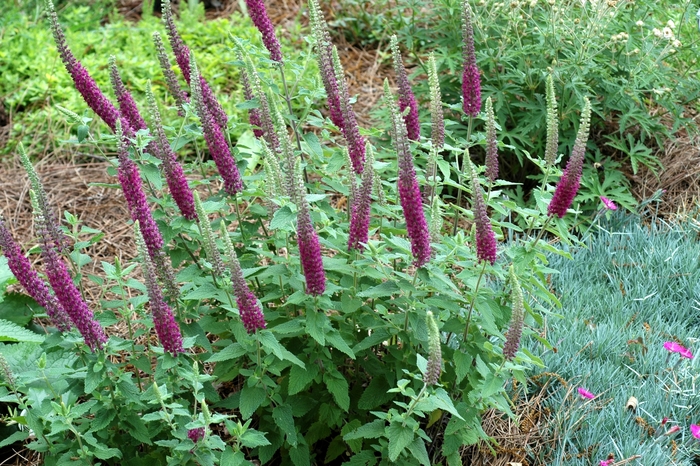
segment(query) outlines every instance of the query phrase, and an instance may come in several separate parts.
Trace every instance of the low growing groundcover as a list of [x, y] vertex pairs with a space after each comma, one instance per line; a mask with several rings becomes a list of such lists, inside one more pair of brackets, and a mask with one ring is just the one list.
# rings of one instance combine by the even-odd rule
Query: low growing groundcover
[[562, 297], [561, 316], [550, 314], [541, 330], [553, 348], [541, 354], [546, 366], [534, 380], [549, 381], [546, 386], [552, 448], [544, 450], [538, 464], [597, 465], [643, 464], [648, 465], [697, 465], [700, 446], [696, 424], [700, 424], [700, 410], [698, 406], [697, 361], [698, 338], [700, 275], [698, 264], [700, 249], [696, 231], [691, 223], [642, 225], [637, 218], [618, 216], [587, 241], [587, 247], [572, 252], [573, 260], [555, 258], [550, 265], [562, 272], [553, 278], [552, 285], [557, 295]]

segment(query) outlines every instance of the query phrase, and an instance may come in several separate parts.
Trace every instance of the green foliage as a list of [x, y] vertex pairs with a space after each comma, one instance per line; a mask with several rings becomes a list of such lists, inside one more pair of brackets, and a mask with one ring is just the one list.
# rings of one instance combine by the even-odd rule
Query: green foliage
[[[556, 347], [548, 350], [530, 341], [529, 347], [534, 351], [541, 351], [547, 362], [547, 371], [558, 375], [561, 379], [550, 378], [546, 407], [552, 410], [548, 425], [555, 441], [539, 460], [547, 464], [578, 465], [596, 464], [613, 454], [617, 462], [638, 454], [653, 464], [693, 465], [697, 454], [697, 440], [690, 434], [689, 425], [698, 422], [700, 412], [695, 400], [699, 392], [694, 382], [697, 358], [686, 359], [663, 348], [665, 341], [680, 342], [697, 354], [697, 295], [700, 276], [696, 266], [700, 246], [690, 224], [641, 226], [637, 218], [615, 214], [587, 243], [587, 247], [573, 254], [574, 261], [553, 260], [551, 265], [561, 271], [551, 284], [562, 297], [562, 316], [547, 317], [548, 339]], [[584, 387], [597, 396], [594, 400], [584, 400], [577, 394], [576, 387]], [[639, 401], [635, 410], [625, 409], [631, 395]], [[666, 434], [674, 426], [680, 427], [680, 432]], [[537, 377], [537, 381], [544, 382], [548, 377]], [[564, 386], [557, 380], [564, 380], [568, 385]]]

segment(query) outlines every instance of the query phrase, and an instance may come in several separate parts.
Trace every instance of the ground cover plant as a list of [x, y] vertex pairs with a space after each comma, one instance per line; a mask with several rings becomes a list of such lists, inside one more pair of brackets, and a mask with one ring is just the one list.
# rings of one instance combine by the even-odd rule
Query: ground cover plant
[[[102, 123], [91, 125], [70, 109], [61, 110], [76, 128], [76, 140], [103, 149], [132, 218], [134, 243], [130, 260], [103, 261], [101, 276], [85, 273], [87, 247], [110, 234], [82, 225], [73, 214], [56, 215], [23, 147], [17, 146], [31, 185], [36, 229], [41, 267], [32, 266], [2, 220], [0, 244], [14, 277], [4, 274], [4, 286], [17, 280], [46, 312], [29, 303], [37, 316], [47, 317], [55, 329], [32, 331], [32, 314], [0, 320], [3, 383], [0, 393], [7, 423], [18, 428], [0, 446], [23, 440], [48, 463], [129, 464], [321, 464], [461, 464], [462, 447], [485, 439], [480, 417], [487, 408], [512, 413], [505, 385], [513, 378], [525, 384], [527, 370], [543, 362], [520, 343], [523, 337], [547, 343], [535, 329], [559, 303], [547, 285], [548, 255], [566, 254], [542, 238], [546, 236], [573, 245], [569, 231], [578, 220], [569, 210], [580, 185], [593, 106], [587, 98], [580, 99], [576, 140], [563, 170], [559, 168], [557, 95], [552, 77], [547, 81], [547, 149], [531, 159], [543, 174], [530, 209], [500, 196], [512, 184], [499, 179], [499, 130], [491, 98], [482, 101], [471, 6], [461, 4], [463, 60], [460, 107], [467, 134], [444, 126], [438, 63], [429, 59], [430, 138], [425, 134], [397, 38], [390, 40], [399, 98], [386, 82], [383, 103], [389, 118], [374, 128], [359, 128], [342, 66], [318, 3], [309, 3], [311, 50], [287, 52], [280, 44], [262, 3], [249, 0], [247, 10], [265, 49], [233, 33], [225, 39], [228, 64], [237, 70], [243, 95], [232, 114], [222, 107], [203, 59], [191, 45], [167, 2], [153, 49], [163, 77], [144, 83], [143, 97], [130, 92], [128, 48], [101, 62], [109, 71], [111, 93], [101, 89], [63, 31], [61, 19], [49, 1], [45, 10], [57, 50], [75, 89]], [[90, 280], [105, 293], [91, 309], [80, 290]], [[470, 154], [483, 145], [484, 164], [473, 164]], [[456, 191], [457, 201], [449, 207], [442, 202], [448, 188]], [[110, 334], [109, 327], [121, 324], [128, 329], [121, 335]], [[487, 121], [483, 133], [471, 130], [482, 116]], [[313, 80], [302, 79], [311, 70], [319, 73]], [[599, 205], [614, 206], [602, 197]]]
[[546, 405], [550, 410], [553, 445], [539, 459], [547, 464], [586, 465], [591, 464], [665, 464], [696, 465], [700, 446], [697, 429], [700, 413], [696, 404], [697, 339], [698, 275], [696, 264], [700, 251], [693, 223], [642, 225], [638, 216], [619, 215], [604, 223], [599, 233], [587, 240], [587, 246], [573, 253], [574, 260], [563, 262], [555, 257], [550, 265], [561, 271], [552, 281], [552, 286], [563, 296], [562, 305], [567, 314], [565, 319], [547, 319], [547, 337], [553, 347], [541, 356], [547, 361], [546, 372], [533, 376], [548, 392]]

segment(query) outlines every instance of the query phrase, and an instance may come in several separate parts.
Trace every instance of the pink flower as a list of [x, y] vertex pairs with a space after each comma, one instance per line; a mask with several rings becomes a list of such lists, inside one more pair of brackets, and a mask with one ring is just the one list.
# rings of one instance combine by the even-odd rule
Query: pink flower
[[583, 398], [588, 399], [594, 399], [595, 397], [595, 395], [589, 391], [582, 387], [579, 387], [578, 390], [579, 395]]
[[690, 429], [691, 433], [696, 439], [700, 439], [700, 425], [691, 424]]
[[666, 436], [671, 435], [679, 431], [680, 431], [680, 426], [676, 425], [673, 425], [665, 434]]
[[692, 359], [693, 355], [691, 351], [678, 343], [669, 341], [664, 343], [663, 347], [670, 352], [678, 353], [683, 357], [690, 359]]
[[615, 460], [613, 459], [610, 459], [606, 460], [601, 460], [600, 462], [600, 466], [610, 466], [614, 464]]
[[600, 196], [600, 199], [603, 203], [606, 209], [611, 210], [617, 210], [617, 207], [615, 203], [611, 200], [604, 196]]

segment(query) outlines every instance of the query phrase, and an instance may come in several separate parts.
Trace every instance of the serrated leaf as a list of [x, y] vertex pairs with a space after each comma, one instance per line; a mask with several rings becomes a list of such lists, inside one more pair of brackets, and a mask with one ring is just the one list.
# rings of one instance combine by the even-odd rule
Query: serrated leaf
[[364, 450], [359, 453], [352, 456], [350, 460], [342, 463], [342, 466], [372, 466], [376, 464], [377, 460], [376, 456], [374, 452], [369, 450]]
[[357, 296], [367, 298], [374, 299], [378, 298], [391, 296], [395, 293], [399, 291], [399, 287], [395, 282], [391, 281], [387, 281], [375, 286], [370, 288], [359, 293]]
[[94, 418], [90, 423], [90, 430], [94, 432], [98, 432], [102, 430], [111, 423], [111, 422], [116, 416], [116, 410], [112, 409], [103, 409], [96, 412]]
[[152, 444], [149, 434], [148, 430], [143, 420], [135, 413], [129, 413], [124, 419], [126, 423], [133, 428], [126, 429], [129, 434], [134, 438], [140, 442], [148, 444]]
[[389, 401], [394, 395], [387, 391], [392, 388], [384, 377], [374, 377], [362, 394], [358, 402], [358, 408], [365, 410], [373, 409]]
[[254, 448], [266, 445], [270, 445], [270, 443], [262, 432], [249, 428], [241, 435], [239, 439], [242, 445], [248, 448]]
[[355, 354], [339, 333], [336, 331], [327, 334], [326, 337], [327, 342], [336, 349], [342, 352], [348, 356], [352, 359], [355, 359]]
[[292, 414], [292, 410], [290, 406], [286, 404], [282, 405], [279, 405], [274, 408], [272, 414], [273, 419], [277, 425], [286, 436], [288, 442], [293, 446], [297, 446], [297, 438], [295, 426]]
[[287, 360], [301, 367], [305, 367], [304, 363], [300, 360], [292, 353], [281, 346], [274, 335], [268, 330], [262, 330], [257, 333], [257, 336], [260, 340], [261, 345], [267, 350], [271, 352], [281, 360]]
[[324, 381], [336, 404], [346, 412], [349, 410], [350, 403], [348, 382], [342, 375], [340, 372], [335, 371], [331, 373], [326, 373], [324, 376]]
[[383, 436], [385, 432], [385, 420], [377, 419], [356, 429], [343, 436], [343, 439], [347, 441], [359, 439], [374, 439]]
[[285, 205], [276, 211], [275, 212], [271, 221], [270, 222], [269, 229], [273, 230], [285, 228], [291, 228], [296, 217], [296, 213], [292, 211], [289, 206]]
[[263, 388], [258, 386], [250, 387], [246, 385], [241, 391], [239, 406], [241, 417], [245, 420], [251, 417], [253, 414], [266, 398], [266, 392]]
[[23, 441], [29, 437], [29, 431], [18, 431], [5, 438], [0, 441], [0, 448], [14, 444], [12, 443]]
[[389, 425], [386, 430], [386, 435], [389, 440], [388, 449], [390, 461], [395, 462], [404, 450], [414, 439], [414, 434], [412, 429], [397, 422], [394, 422]]
[[472, 364], [473, 358], [459, 350], [455, 350], [453, 357], [454, 364], [457, 384], [461, 383], [472, 368]]
[[315, 378], [319, 371], [318, 365], [314, 364], [310, 364], [305, 369], [295, 365], [291, 367], [290, 372], [288, 388], [288, 394], [293, 395], [299, 393], [307, 387], [311, 381]]
[[415, 459], [419, 461], [421, 465], [426, 466], [431, 466], [430, 460], [425, 446], [424, 440], [417, 436], [407, 447]]
[[323, 312], [309, 311], [306, 316], [306, 332], [320, 345], [325, 347], [325, 339], [326, 329], [328, 322], [328, 318]]
[[226, 347], [220, 351], [212, 355], [206, 362], [218, 362], [225, 361], [233, 359], [237, 359], [246, 354], [246, 350], [240, 343], [236, 342]]
[[[14, 323], [19, 326], [24, 327], [31, 322], [34, 313], [42, 313], [44, 310], [34, 299], [27, 295], [22, 293], [7, 293], [0, 300], [0, 319], [6, 320]], [[2, 292], [0, 285], [0, 293]]]
[[0, 341], [17, 342], [23, 342], [40, 343], [44, 341], [44, 336], [40, 335], [7, 320], [0, 319]]
[[310, 455], [308, 445], [304, 444], [298, 444], [297, 446], [290, 449], [289, 452], [290, 459], [291, 459], [294, 466], [310, 466]]

